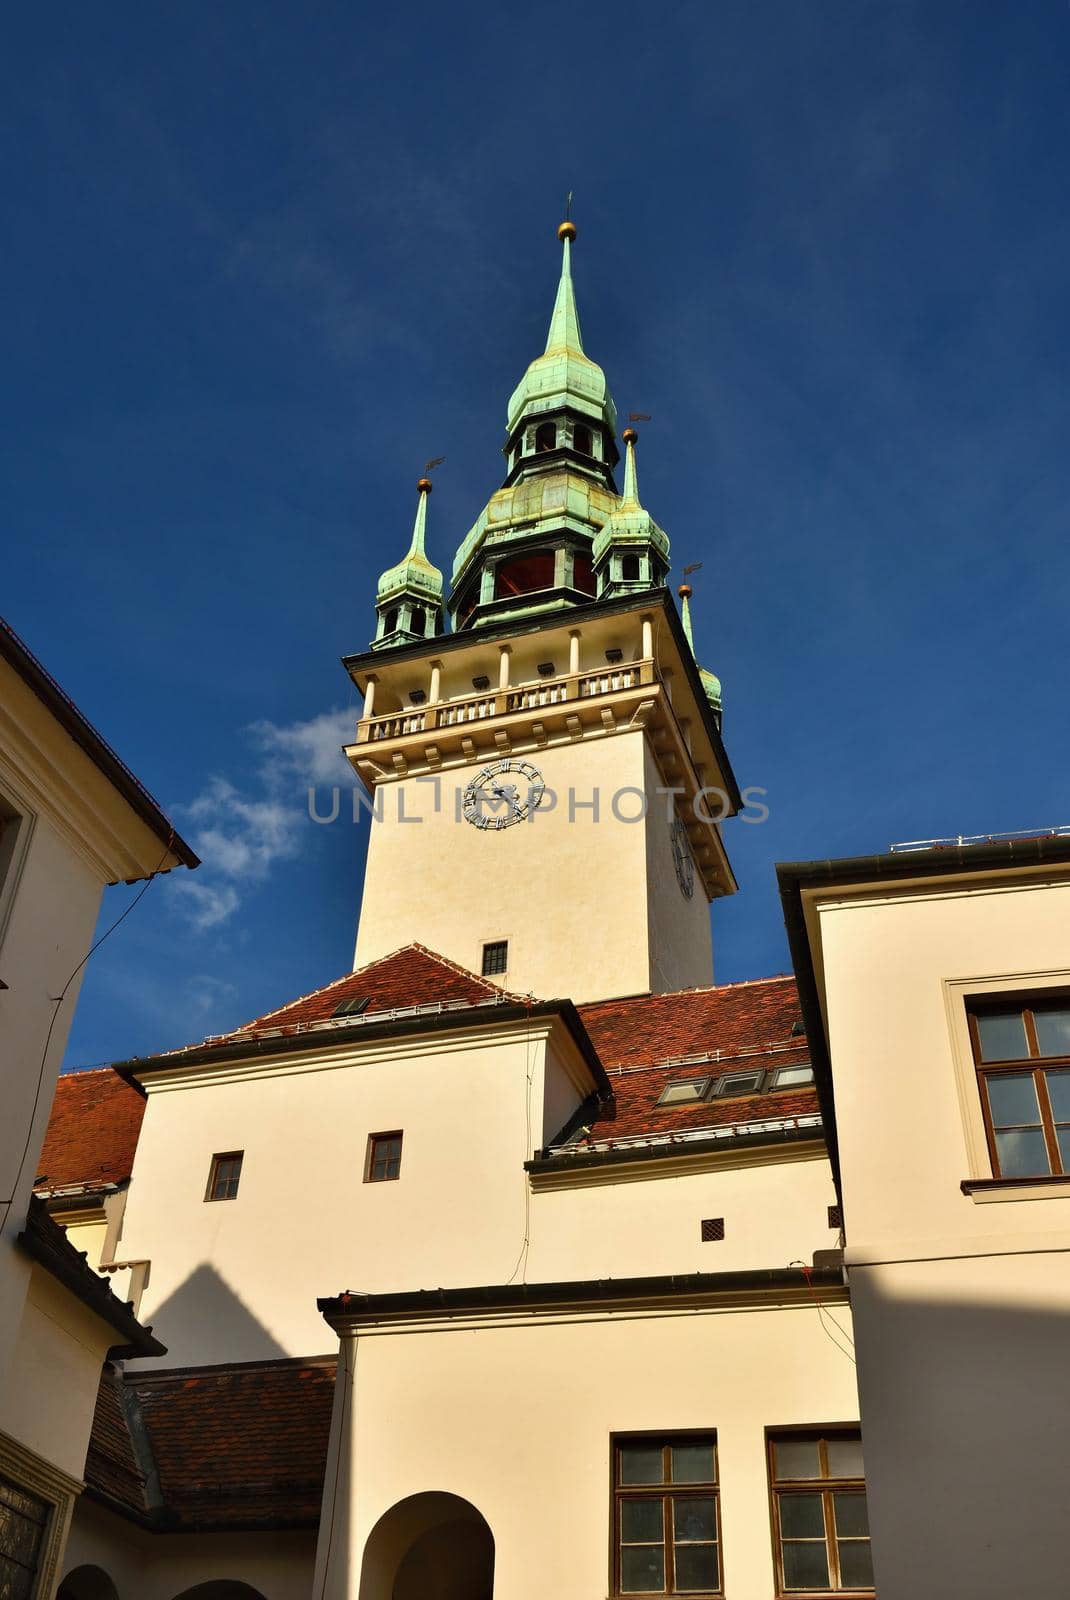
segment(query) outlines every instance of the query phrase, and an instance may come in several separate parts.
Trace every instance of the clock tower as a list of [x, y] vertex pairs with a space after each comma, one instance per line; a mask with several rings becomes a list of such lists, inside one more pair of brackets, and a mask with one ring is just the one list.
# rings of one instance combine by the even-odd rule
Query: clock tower
[[670, 541], [639, 500], [636, 432], [625, 428], [622, 491], [617, 492], [616, 412], [601, 368], [584, 352], [571, 272], [574, 224], [560, 225], [561, 273], [545, 350], [527, 369], [509, 402], [504, 449], [506, 476], [457, 550], [448, 594], [425, 549], [431, 482], [421, 478], [409, 552], [378, 582], [376, 635], [369, 650], [344, 662], [365, 703], [348, 756], [367, 793], [371, 835], [354, 964], [360, 966], [415, 940], [516, 992], [580, 1001], [711, 984], [714, 978], [708, 902], [736, 890], [719, 823], [739, 809], [740, 797], [722, 741], [720, 684], [694, 657], [688, 587], [681, 587], [682, 615], [666, 589]]

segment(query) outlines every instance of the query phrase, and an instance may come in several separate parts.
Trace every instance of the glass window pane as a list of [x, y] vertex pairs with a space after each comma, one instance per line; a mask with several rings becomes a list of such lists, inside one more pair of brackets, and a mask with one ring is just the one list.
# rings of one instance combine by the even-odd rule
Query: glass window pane
[[995, 1133], [1001, 1175], [1007, 1177], [1049, 1175], [1050, 1169], [1042, 1130], [1027, 1129]]
[[833, 1495], [836, 1530], [839, 1537], [856, 1536], [868, 1536], [869, 1530], [865, 1492], [838, 1492]]
[[861, 1439], [832, 1439], [827, 1442], [827, 1452], [830, 1478], [862, 1478], [864, 1474]]
[[675, 1588], [677, 1592], [709, 1592], [717, 1589], [719, 1581], [718, 1548], [716, 1544], [694, 1544], [676, 1547], [674, 1555], [675, 1567]]
[[1065, 1173], [1070, 1173], [1070, 1127], [1063, 1126], [1056, 1129], [1056, 1133], [1062, 1166]]
[[819, 1456], [818, 1441], [806, 1438], [786, 1438], [777, 1441], [773, 1447], [777, 1479], [812, 1479], [822, 1477]]
[[1039, 1125], [1041, 1119], [1034, 1080], [1032, 1073], [988, 1074], [985, 1079], [988, 1090], [990, 1108], [994, 1126]]
[[825, 1543], [821, 1541], [809, 1543], [783, 1543], [783, 1560], [785, 1587], [790, 1590], [827, 1590], [829, 1586], [829, 1570]]
[[981, 1049], [981, 1059], [985, 1061], [1016, 1060], [1028, 1057], [1028, 1048], [1022, 1012], [991, 1014], [977, 1017]]
[[661, 1543], [664, 1537], [663, 1520], [663, 1502], [659, 1497], [637, 1500], [622, 1500], [621, 1505], [621, 1540], [625, 1543]]
[[813, 1082], [813, 1070], [811, 1065], [806, 1064], [783, 1068], [778, 1070], [775, 1077], [775, 1087], [782, 1087], [790, 1085], [807, 1084]]
[[1039, 1050], [1042, 1055], [1070, 1055], [1070, 1008], [1057, 1010], [1038, 1010], [1034, 1014]]
[[620, 1448], [620, 1483], [627, 1484], [661, 1483], [663, 1479], [662, 1448], [657, 1445], [627, 1445]]
[[841, 1577], [841, 1586], [846, 1589], [859, 1588], [871, 1588], [874, 1582], [872, 1558], [869, 1539], [840, 1543], [838, 1547]]
[[621, 1590], [625, 1593], [664, 1593], [664, 1549], [660, 1546], [644, 1546], [624, 1547], [621, 1551]]
[[710, 1483], [716, 1480], [713, 1443], [693, 1443], [695, 1444], [674, 1445], [671, 1451], [673, 1483]]
[[673, 1502], [674, 1536], [677, 1541], [715, 1541], [717, 1536], [716, 1502], [712, 1497], [677, 1499]]
[[1053, 1115], [1056, 1122], [1065, 1121], [1070, 1122], [1070, 1069], [1057, 1069], [1046, 1072], [1045, 1076], [1048, 1093]]
[[823, 1538], [825, 1533], [822, 1498], [819, 1494], [788, 1494], [779, 1496], [781, 1532], [784, 1537], [810, 1537]]

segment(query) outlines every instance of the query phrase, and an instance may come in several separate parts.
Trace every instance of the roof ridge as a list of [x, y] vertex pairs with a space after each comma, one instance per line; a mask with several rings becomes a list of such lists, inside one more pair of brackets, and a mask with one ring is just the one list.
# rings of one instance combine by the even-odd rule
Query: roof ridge
[[795, 982], [794, 973], [781, 973], [765, 977], [739, 980], [724, 984], [696, 986], [670, 991], [650, 992], [638, 992], [634, 994], [581, 1003], [577, 1007], [582, 1013], [606, 1006], [618, 1005], [640, 1000], [665, 1000], [685, 995], [719, 993], [745, 987], [753, 987], [780, 982]]

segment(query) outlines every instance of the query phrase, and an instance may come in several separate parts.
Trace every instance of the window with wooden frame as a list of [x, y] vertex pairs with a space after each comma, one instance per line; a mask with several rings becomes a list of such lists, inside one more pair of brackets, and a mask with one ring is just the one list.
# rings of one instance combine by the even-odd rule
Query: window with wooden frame
[[1070, 1175], [1070, 995], [977, 1001], [968, 1005], [970, 1033], [994, 1178], [1020, 1178]]
[[230, 1200], [237, 1197], [243, 1160], [242, 1150], [216, 1154], [212, 1158], [208, 1184], [205, 1196], [205, 1201]]
[[768, 1437], [773, 1530], [778, 1595], [811, 1594], [864, 1597], [874, 1593], [861, 1441], [859, 1430], [780, 1431]]
[[41, 1497], [0, 1476], [0, 1594], [7, 1600], [29, 1600], [37, 1592], [41, 1558], [47, 1541], [52, 1505]]
[[365, 1173], [365, 1182], [379, 1182], [399, 1179], [403, 1136], [401, 1131], [373, 1134], [369, 1136]]
[[699, 1434], [617, 1437], [613, 1440], [613, 1595], [720, 1595], [722, 1591], [716, 1437], [713, 1432]]

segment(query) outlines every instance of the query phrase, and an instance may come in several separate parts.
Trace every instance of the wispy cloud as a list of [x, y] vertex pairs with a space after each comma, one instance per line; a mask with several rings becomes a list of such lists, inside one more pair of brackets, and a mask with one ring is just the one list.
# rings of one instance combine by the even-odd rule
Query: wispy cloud
[[249, 890], [265, 882], [277, 863], [300, 855], [308, 824], [307, 791], [311, 785], [342, 782], [350, 772], [340, 747], [353, 734], [353, 711], [338, 707], [292, 725], [261, 721], [247, 729], [247, 736], [262, 755], [253, 783], [242, 790], [224, 775], [214, 775], [199, 795], [177, 810], [192, 823], [192, 841], [204, 864], [196, 873], [177, 875], [170, 884], [178, 906], [195, 929], [204, 933], [232, 919]]

